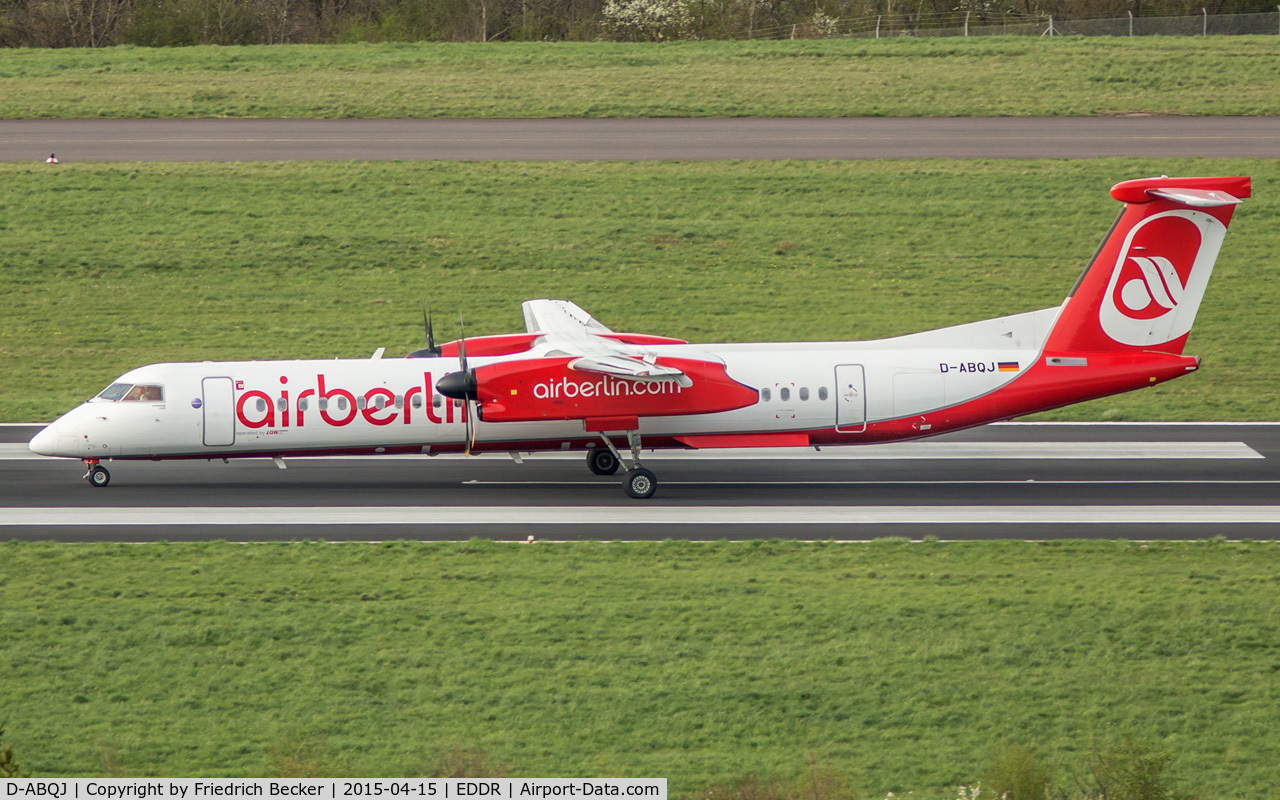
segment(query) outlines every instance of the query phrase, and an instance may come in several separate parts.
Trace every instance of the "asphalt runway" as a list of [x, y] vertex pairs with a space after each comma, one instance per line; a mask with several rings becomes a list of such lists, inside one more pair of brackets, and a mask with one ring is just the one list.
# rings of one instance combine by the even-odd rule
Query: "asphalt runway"
[[[83, 481], [79, 462], [30, 456], [20, 444], [0, 444], [0, 538], [73, 541], [296, 540], [455, 540], [479, 537], [509, 541], [546, 540], [747, 539], [764, 538], [862, 540], [885, 536], [985, 539], [1123, 538], [1128, 539], [1274, 538], [1280, 528], [1280, 424], [1025, 424], [1011, 423], [898, 445], [795, 451], [710, 451], [646, 454], [644, 461], [660, 478], [658, 496], [646, 502], [625, 498], [618, 477], [591, 476], [579, 454], [532, 455], [517, 464], [506, 456], [290, 459], [284, 472], [265, 459], [206, 462], [112, 462], [112, 485], [96, 490]], [[12, 442], [34, 434], [35, 429], [4, 428], [0, 435]]]
[[1280, 156], [1280, 117], [1178, 117], [1128, 116], [1096, 118], [751, 118], [729, 119], [263, 120], [240, 119], [153, 120], [0, 120], [0, 161], [39, 162], [55, 152], [62, 163], [132, 161], [421, 160], [706, 160], [944, 158], [1244, 157], [1265, 158]]

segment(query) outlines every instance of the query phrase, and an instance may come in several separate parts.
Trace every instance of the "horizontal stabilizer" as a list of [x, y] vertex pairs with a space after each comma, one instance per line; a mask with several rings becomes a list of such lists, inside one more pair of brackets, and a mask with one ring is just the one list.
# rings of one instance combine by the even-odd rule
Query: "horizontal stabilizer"
[[1167, 189], [1147, 189], [1147, 194], [1157, 198], [1161, 198], [1195, 208], [1212, 208], [1230, 205], [1236, 205], [1242, 202], [1239, 198], [1222, 191], [1213, 191], [1193, 189], [1171, 188]]

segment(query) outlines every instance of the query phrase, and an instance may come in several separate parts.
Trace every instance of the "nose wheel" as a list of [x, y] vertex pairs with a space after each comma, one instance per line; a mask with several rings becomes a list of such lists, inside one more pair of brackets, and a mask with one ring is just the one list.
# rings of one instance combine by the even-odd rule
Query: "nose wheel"
[[[655, 474], [640, 464], [641, 439], [638, 431], [632, 430], [626, 432], [631, 451], [631, 459], [624, 477], [624, 492], [633, 499], [649, 499], [656, 493], [657, 481]], [[617, 471], [623, 460], [607, 434], [600, 433], [607, 449], [591, 451], [588, 456], [588, 465], [595, 474], [612, 474]], [[601, 471], [607, 466], [607, 471]]]
[[624, 489], [627, 495], [634, 499], [647, 499], [653, 496], [657, 487], [656, 477], [652, 471], [642, 467], [637, 467], [628, 471], [625, 478]]
[[84, 477], [92, 486], [99, 488], [106, 487], [110, 481], [110, 475], [109, 471], [98, 463], [86, 461], [86, 465], [88, 469]]

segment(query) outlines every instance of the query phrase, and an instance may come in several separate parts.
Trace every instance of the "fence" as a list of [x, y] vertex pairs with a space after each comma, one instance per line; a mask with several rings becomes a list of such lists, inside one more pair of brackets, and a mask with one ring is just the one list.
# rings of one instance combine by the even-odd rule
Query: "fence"
[[1038, 36], [1116, 36], [1280, 35], [1280, 5], [1276, 11], [1250, 13], [1210, 14], [1205, 11], [1197, 15], [1152, 17], [1135, 16], [1091, 19], [1055, 19], [1051, 17], [1010, 17], [997, 22], [982, 19], [967, 12], [957, 12], [926, 18], [898, 14], [836, 19], [818, 16], [810, 22], [745, 31], [747, 39], [834, 38], [953, 37], [1007, 35]]

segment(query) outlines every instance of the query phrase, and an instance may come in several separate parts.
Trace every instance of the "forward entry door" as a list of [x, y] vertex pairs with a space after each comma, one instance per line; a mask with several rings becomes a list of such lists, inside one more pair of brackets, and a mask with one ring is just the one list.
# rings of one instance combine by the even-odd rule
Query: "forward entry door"
[[204, 378], [202, 382], [203, 441], [206, 446], [221, 447], [234, 445], [235, 435], [235, 422], [233, 380], [228, 377]]

